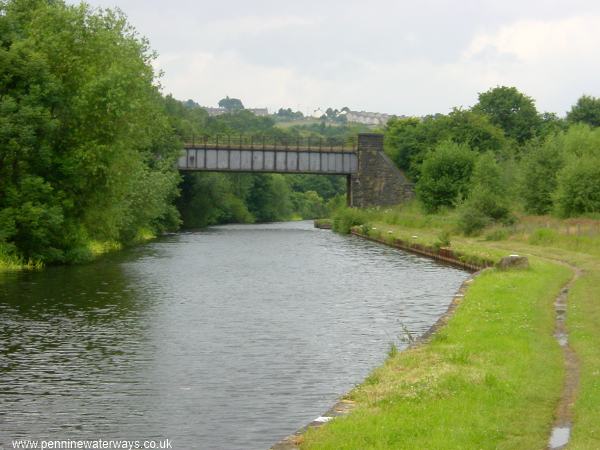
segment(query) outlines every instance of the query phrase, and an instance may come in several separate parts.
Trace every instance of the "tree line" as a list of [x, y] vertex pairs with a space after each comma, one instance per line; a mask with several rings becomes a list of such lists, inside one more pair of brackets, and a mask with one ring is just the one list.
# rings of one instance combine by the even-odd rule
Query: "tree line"
[[[51, 263], [81, 261], [91, 257], [90, 243], [99, 242], [129, 243], [183, 226], [192, 228], [227, 222], [271, 221], [322, 216], [344, 201], [345, 181], [340, 177], [300, 175], [192, 173], [180, 176], [175, 168], [184, 140], [193, 135], [221, 133], [267, 133], [290, 137], [309, 136], [335, 139], [362, 131], [361, 127], [329, 126], [324, 123], [278, 129], [272, 117], [258, 117], [243, 109], [236, 99], [225, 99], [231, 113], [212, 118], [193, 101], [182, 102], [161, 93], [160, 80], [151, 65], [157, 56], [119, 10], [93, 9], [87, 4], [69, 5], [60, 0], [0, 0], [0, 257]], [[537, 112], [534, 100], [510, 87], [497, 87], [481, 94], [474, 108], [453, 110], [450, 114], [391, 120], [385, 130], [386, 152], [415, 181], [417, 194], [428, 211], [458, 207], [469, 233], [492, 221], [510, 222], [519, 211], [537, 214], [554, 213], [567, 216], [600, 212], [600, 100], [587, 96], [580, 98], [564, 120], [553, 114]]]
[[[241, 222], [266, 221], [321, 215], [325, 207], [344, 191], [344, 180], [328, 177], [257, 175], [192, 174], [181, 177], [175, 169], [184, 139], [193, 134], [239, 132], [278, 132], [272, 119], [258, 117], [233, 105], [231, 114], [211, 119], [204, 110], [161, 95], [160, 82], [152, 66], [156, 55], [119, 10], [93, 9], [87, 4], [69, 5], [60, 0], [0, 0], [0, 259], [12, 258], [49, 263], [81, 261], [91, 257], [90, 244], [96, 242], [133, 243], [150, 234], [157, 234], [183, 226], [198, 227], [231, 221]], [[311, 131], [287, 130], [291, 134]]]
[[469, 234], [475, 233], [490, 223], [513, 223], [517, 214], [553, 214], [565, 217], [600, 214], [600, 103], [600, 99], [583, 95], [562, 119], [555, 114], [538, 112], [533, 99], [513, 87], [499, 86], [479, 94], [477, 103], [469, 109], [454, 108], [449, 114], [439, 114], [418, 118], [403, 118], [389, 120], [385, 132], [386, 151], [399, 167], [404, 170], [415, 183], [417, 196], [427, 213], [447, 209], [459, 210], [463, 230]]

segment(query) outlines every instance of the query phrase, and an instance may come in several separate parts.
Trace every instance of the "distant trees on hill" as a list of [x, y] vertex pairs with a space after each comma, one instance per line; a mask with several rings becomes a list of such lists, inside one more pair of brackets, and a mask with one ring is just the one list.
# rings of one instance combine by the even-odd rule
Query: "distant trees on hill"
[[241, 100], [236, 98], [231, 98], [228, 96], [218, 101], [218, 106], [225, 109], [229, 111], [235, 111], [245, 109]]

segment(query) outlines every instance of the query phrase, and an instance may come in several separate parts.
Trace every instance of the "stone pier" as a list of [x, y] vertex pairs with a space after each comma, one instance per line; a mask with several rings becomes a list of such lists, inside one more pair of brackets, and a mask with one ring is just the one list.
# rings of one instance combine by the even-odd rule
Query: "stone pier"
[[395, 205], [406, 201], [414, 196], [413, 185], [383, 151], [383, 134], [363, 133], [358, 135], [358, 168], [357, 172], [349, 175], [349, 205], [356, 207], [387, 206]]

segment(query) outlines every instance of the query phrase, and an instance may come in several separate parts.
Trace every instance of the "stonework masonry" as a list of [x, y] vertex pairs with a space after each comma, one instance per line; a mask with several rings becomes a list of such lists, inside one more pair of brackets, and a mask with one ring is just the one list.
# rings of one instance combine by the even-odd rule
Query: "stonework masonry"
[[349, 204], [355, 207], [390, 206], [405, 202], [414, 196], [414, 186], [386, 155], [383, 150], [383, 134], [363, 133], [358, 135], [358, 172], [349, 176], [350, 193]]

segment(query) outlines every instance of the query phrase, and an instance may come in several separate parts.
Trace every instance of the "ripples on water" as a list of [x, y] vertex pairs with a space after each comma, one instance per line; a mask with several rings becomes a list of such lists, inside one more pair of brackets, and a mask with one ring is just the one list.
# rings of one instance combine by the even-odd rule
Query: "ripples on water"
[[399, 343], [405, 326], [412, 334], [420, 335], [437, 320], [466, 276], [465, 272], [359, 239], [313, 229], [309, 222], [261, 225], [225, 226], [201, 232], [177, 234], [85, 266], [51, 268], [39, 273], [0, 274], [0, 447], [17, 438], [52, 439], [171, 439], [177, 449], [262, 449], [318, 416], [383, 360], [392, 342]]

